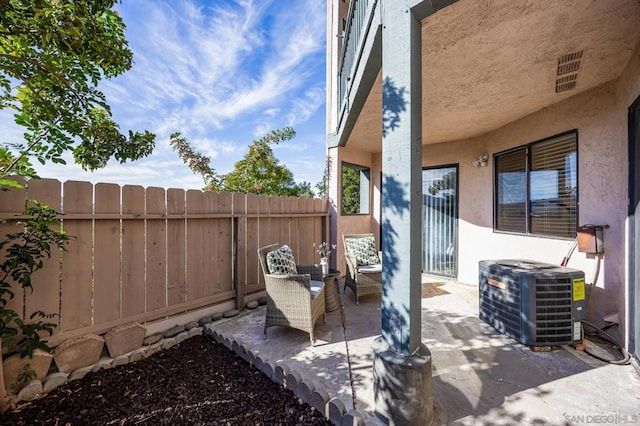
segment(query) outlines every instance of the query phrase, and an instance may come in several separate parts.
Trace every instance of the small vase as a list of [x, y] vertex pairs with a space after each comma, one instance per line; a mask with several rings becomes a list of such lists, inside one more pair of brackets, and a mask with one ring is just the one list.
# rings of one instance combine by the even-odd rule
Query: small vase
[[323, 275], [327, 275], [329, 272], [329, 266], [328, 259], [327, 257], [323, 257], [320, 259], [320, 263]]

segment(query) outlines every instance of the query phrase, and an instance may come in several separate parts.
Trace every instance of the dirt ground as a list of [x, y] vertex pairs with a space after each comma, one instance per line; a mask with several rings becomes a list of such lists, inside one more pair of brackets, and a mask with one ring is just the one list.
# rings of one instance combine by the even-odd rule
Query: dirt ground
[[137, 362], [89, 374], [85, 378], [65, 384], [39, 400], [19, 404], [15, 411], [0, 417], [0, 424], [7, 425], [332, 425], [329, 421], [308, 405], [298, 400], [292, 392], [273, 382], [256, 369], [223, 346], [204, 336], [195, 336], [174, 347]]

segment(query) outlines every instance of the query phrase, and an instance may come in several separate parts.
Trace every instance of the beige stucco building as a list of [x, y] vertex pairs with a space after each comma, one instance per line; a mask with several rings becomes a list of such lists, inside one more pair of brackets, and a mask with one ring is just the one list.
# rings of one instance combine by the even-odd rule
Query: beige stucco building
[[[449, 276], [470, 284], [478, 285], [478, 261], [485, 259], [525, 259], [560, 264], [573, 246], [579, 225], [604, 225], [603, 233], [604, 253], [594, 254], [575, 250], [567, 265], [585, 272], [588, 296], [587, 319], [602, 327], [606, 320], [619, 323], [608, 330], [637, 358], [640, 349], [638, 230], [637, 218], [640, 135], [640, 1], [636, 0], [557, 0], [542, 2], [519, 0], [465, 0], [434, 2], [377, 0], [329, 0], [328, 4], [327, 133], [329, 164], [329, 193], [335, 242], [339, 245], [334, 261], [343, 270], [341, 234], [373, 232], [381, 242], [383, 158], [383, 133], [395, 125], [393, 99], [403, 91], [385, 83], [381, 56], [384, 49], [396, 49], [384, 43], [381, 7], [404, 7], [421, 21], [421, 125], [423, 181], [423, 224], [414, 232], [423, 234], [422, 271]], [[360, 206], [345, 212], [342, 203], [342, 178], [345, 168], [360, 174]], [[448, 205], [445, 216], [434, 217], [434, 202]]]

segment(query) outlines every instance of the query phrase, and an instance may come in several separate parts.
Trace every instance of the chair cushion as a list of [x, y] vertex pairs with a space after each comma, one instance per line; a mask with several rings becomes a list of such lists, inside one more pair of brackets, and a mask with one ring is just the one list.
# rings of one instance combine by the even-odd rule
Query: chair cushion
[[319, 292], [320, 292], [324, 285], [324, 281], [317, 281], [313, 280], [310, 282], [310, 286], [312, 298], [315, 298]]
[[370, 273], [381, 273], [382, 271], [382, 266], [381, 264], [378, 264], [374, 265], [364, 265], [357, 268], [357, 272], [365, 274]]
[[267, 261], [267, 266], [270, 274], [279, 275], [288, 275], [297, 274], [297, 270], [295, 260], [291, 249], [286, 245], [285, 245], [277, 249], [268, 253], [266, 257]]
[[358, 266], [365, 265], [372, 265], [379, 264], [380, 262], [377, 251], [375, 247], [375, 240], [373, 236], [366, 236], [368, 237], [350, 238], [346, 239], [345, 242], [346, 249], [349, 255], [355, 256], [356, 260]]

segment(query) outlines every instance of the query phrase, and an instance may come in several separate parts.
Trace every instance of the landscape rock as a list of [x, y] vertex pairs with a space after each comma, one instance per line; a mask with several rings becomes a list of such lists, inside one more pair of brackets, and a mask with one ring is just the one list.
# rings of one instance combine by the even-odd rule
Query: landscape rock
[[237, 316], [240, 312], [236, 309], [232, 309], [223, 313], [223, 317], [225, 318], [229, 318]]
[[148, 347], [145, 353], [145, 357], [149, 357], [155, 354], [161, 350], [161, 343], [157, 343]]
[[192, 321], [185, 324], [185, 328], [186, 330], [190, 330], [194, 328], [199, 327], [199, 325], [197, 321]]
[[69, 373], [80, 368], [95, 364], [100, 358], [104, 344], [104, 339], [94, 334], [90, 334], [71, 339], [64, 342], [56, 348], [53, 357], [57, 367], [60, 372]]
[[57, 372], [51, 374], [47, 376], [43, 384], [43, 390], [47, 393], [66, 383], [69, 375], [66, 373]]
[[97, 363], [92, 366], [92, 372], [95, 372], [99, 371], [103, 369], [109, 369], [113, 367], [113, 358], [103, 357]]
[[128, 323], [115, 327], [106, 333], [104, 337], [107, 348], [110, 356], [114, 358], [137, 349], [141, 347], [145, 338], [146, 328], [138, 323]]
[[212, 322], [212, 316], [210, 315], [208, 315], [203, 317], [198, 320], [198, 324], [201, 326], [204, 326]]
[[129, 362], [129, 355], [121, 355], [113, 359], [113, 361], [112, 366], [115, 367], [122, 365], [128, 364]]
[[224, 314], [221, 312], [217, 312], [211, 315], [211, 320], [213, 321], [217, 321], [223, 318]]
[[29, 401], [36, 398], [40, 394], [43, 392], [43, 387], [41, 381], [37, 380], [33, 380], [27, 384], [18, 394], [15, 401]]
[[19, 383], [17, 383], [19, 375], [23, 372], [26, 365], [28, 364], [30, 369], [34, 371], [37, 376], [30, 378], [41, 381], [44, 380], [49, 370], [53, 356], [53, 355], [40, 349], [36, 349], [33, 354], [32, 358], [27, 357], [21, 358], [19, 354], [12, 355], [3, 361], [3, 368], [5, 389], [10, 390], [14, 387], [16, 391], [20, 389]]
[[163, 332], [157, 332], [152, 334], [145, 337], [143, 341], [143, 345], [145, 346], [149, 346], [154, 344], [158, 342], [163, 338], [164, 334]]
[[129, 362], [135, 362], [140, 360], [144, 358], [147, 351], [147, 349], [141, 348], [130, 353], [129, 356]]
[[169, 339], [164, 339], [160, 345], [163, 350], [166, 350], [177, 345], [177, 342], [175, 338], [167, 338]]
[[194, 328], [188, 331], [188, 337], [193, 337], [198, 335], [202, 335], [202, 328], [200, 328], [202, 327]]
[[262, 296], [257, 299], [257, 300], [260, 306], [266, 305], [268, 300], [267, 296]]
[[79, 380], [85, 377], [92, 370], [93, 366], [88, 366], [90, 367], [86, 367], [80, 368], [76, 370], [71, 373], [68, 379], [70, 381]]
[[246, 307], [248, 309], [256, 309], [259, 305], [258, 301], [254, 301], [247, 302]]
[[176, 336], [185, 330], [185, 327], [182, 325], [175, 325], [175, 326], [165, 331], [164, 336], [164, 338], [171, 338]]

